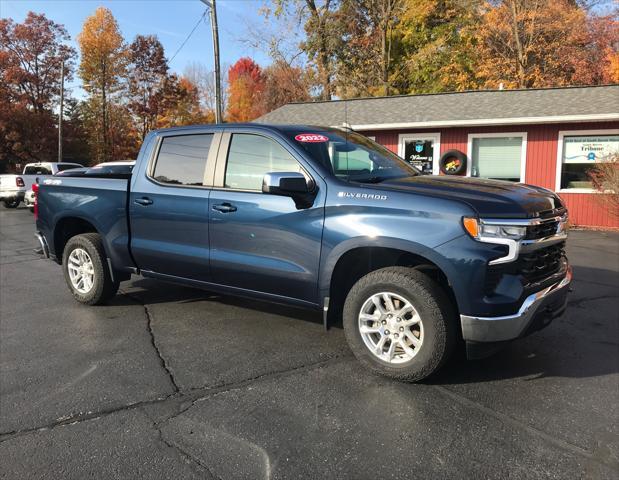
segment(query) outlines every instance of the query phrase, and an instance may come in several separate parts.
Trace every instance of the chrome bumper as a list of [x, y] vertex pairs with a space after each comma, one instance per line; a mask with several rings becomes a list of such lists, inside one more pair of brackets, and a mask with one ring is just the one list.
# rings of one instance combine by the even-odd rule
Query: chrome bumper
[[[572, 279], [572, 270], [569, 266], [566, 275], [562, 280], [526, 298], [517, 313], [513, 315], [494, 317], [480, 317], [464, 315], [460, 315], [463, 339], [472, 342], [497, 342], [511, 340], [522, 336], [527, 330], [533, 321], [537, 313], [544, 313], [542, 306], [546, 310], [558, 294], [565, 293]], [[563, 312], [567, 303], [567, 296], [565, 296], [560, 305], [554, 305], [552, 311], [548, 312], [553, 318]]]
[[25, 190], [0, 190], [0, 200], [18, 199], [22, 200], [23, 199], [25, 194]]

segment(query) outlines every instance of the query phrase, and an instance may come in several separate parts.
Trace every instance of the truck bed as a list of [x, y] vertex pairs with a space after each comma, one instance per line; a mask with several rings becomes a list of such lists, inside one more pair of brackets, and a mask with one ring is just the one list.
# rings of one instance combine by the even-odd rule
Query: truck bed
[[[125, 267], [133, 264], [129, 251], [130, 235], [127, 212], [129, 179], [110, 178], [66, 177], [50, 177], [41, 182], [38, 194], [38, 217], [40, 228], [50, 244], [50, 253], [54, 254], [54, 244], [62, 230], [62, 222], [75, 218], [82, 219], [93, 225], [102, 236], [106, 250], [113, 265]], [[52, 228], [56, 224], [55, 233]]]

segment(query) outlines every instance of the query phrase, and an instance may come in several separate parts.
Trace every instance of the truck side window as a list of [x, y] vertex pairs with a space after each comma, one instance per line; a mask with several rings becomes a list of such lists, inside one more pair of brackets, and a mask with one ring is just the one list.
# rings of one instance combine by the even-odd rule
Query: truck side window
[[175, 185], [202, 186], [208, 153], [214, 134], [196, 134], [194, 135], [168, 136], [163, 138], [154, 169], [153, 178], [160, 182]]
[[261, 190], [264, 174], [271, 172], [301, 172], [300, 164], [279, 144], [273, 140], [259, 135], [247, 134], [233, 134], [229, 149], [224, 184], [226, 188], [249, 190]]

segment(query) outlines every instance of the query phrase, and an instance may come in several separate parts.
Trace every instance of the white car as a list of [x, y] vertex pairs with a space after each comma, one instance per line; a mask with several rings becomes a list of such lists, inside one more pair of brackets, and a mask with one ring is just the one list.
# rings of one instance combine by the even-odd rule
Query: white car
[[11, 174], [0, 175], [0, 199], [6, 208], [16, 208], [24, 198], [27, 191], [31, 189], [32, 185], [38, 177], [50, 176], [64, 170], [75, 168], [80, 168], [83, 166], [77, 163], [61, 162], [39, 162], [26, 164], [21, 175]]

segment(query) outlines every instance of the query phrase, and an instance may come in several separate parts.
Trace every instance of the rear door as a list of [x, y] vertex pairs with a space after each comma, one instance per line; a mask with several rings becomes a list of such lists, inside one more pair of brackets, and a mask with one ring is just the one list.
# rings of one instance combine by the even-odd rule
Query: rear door
[[[322, 179], [305, 164], [280, 140], [266, 133], [259, 133], [242, 129], [229, 128], [223, 136], [218, 157], [214, 180], [214, 187], [209, 200], [211, 270], [214, 282], [234, 287], [318, 303], [317, 285], [322, 233], [324, 218], [325, 186]], [[307, 208], [297, 208], [292, 198], [261, 193], [263, 175], [274, 171], [285, 172], [301, 172], [312, 177], [319, 187], [313, 205]]]
[[209, 260], [208, 200], [210, 192], [207, 163], [214, 164], [221, 133], [197, 130], [189, 133], [168, 132], [154, 139], [154, 145], [149, 145], [144, 153], [150, 158], [144, 158], [133, 173], [129, 204], [131, 227], [131, 249], [136, 263], [141, 270], [176, 277], [204, 281], [210, 280]]

